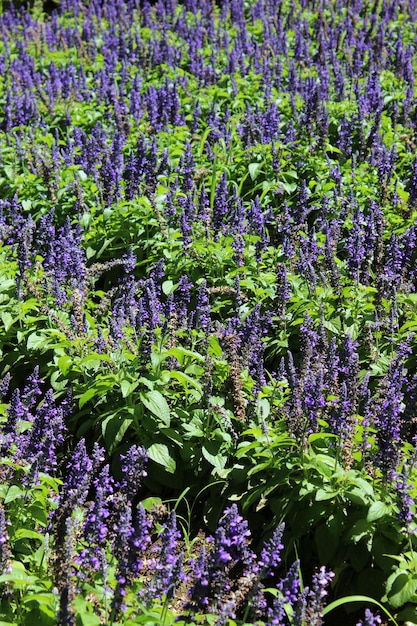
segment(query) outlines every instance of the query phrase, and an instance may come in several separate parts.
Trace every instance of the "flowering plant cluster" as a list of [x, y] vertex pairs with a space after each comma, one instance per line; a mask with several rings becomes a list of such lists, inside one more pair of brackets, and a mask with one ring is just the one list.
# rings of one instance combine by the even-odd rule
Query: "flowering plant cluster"
[[[304, 624], [322, 623], [327, 592], [334, 607], [346, 596], [376, 604], [398, 622], [417, 622], [416, 497], [417, 302], [416, 7], [413, 1], [269, 0], [108, 0], [61, 0], [50, 10], [39, 1], [30, 8], [11, 1], [0, 13], [0, 397], [2, 598], [0, 621], [49, 624], [156, 623], [175, 619]], [[383, 618], [368, 612], [344, 614], [344, 622], [376, 624]]]

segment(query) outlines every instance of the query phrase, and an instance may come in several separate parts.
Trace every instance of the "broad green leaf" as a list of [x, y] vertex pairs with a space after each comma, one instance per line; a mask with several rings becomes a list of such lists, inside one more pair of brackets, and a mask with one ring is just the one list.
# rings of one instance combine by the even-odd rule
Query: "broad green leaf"
[[149, 497], [140, 502], [146, 511], [150, 511], [154, 506], [159, 506], [163, 503], [162, 502], [161, 498], [157, 497]]
[[9, 291], [11, 288], [15, 286], [15, 280], [11, 279], [1, 278], [1, 275], [0, 278], [0, 293]]
[[373, 530], [373, 526], [368, 520], [361, 518], [353, 525], [350, 531], [348, 536], [353, 542], [358, 543], [361, 539], [369, 537]]
[[70, 368], [72, 363], [72, 358], [67, 355], [62, 355], [58, 360], [58, 367], [61, 373], [65, 376], [68, 372]]
[[76, 609], [78, 619], [77, 622], [78, 625], [78, 620], [80, 621], [82, 626], [98, 626], [102, 623], [99, 616], [95, 615], [92, 611], [92, 607], [86, 601], [84, 598], [77, 597], [73, 602]]
[[172, 280], [167, 280], [162, 283], [162, 290], [165, 295], [168, 295], [174, 291], [174, 284]]
[[222, 470], [225, 466], [228, 458], [218, 453], [213, 455], [204, 445], [202, 448], [202, 454], [205, 459], [214, 467]]
[[182, 347], [177, 346], [177, 347], [169, 349], [167, 353], [175, 358], [179, 361], [179, 363], [183, 364], [186, 357], [197, 360], [201, 362], [205, 362], [205, 357], [198, 353]]
[[417, 606], [408, 606], [399, 613], [397, 617], [402, 622], [406, 622], [406, 626], [416, 626], [417, 624]]
[[315, 496], [316, 501], [323, 501], [330, 500], [336, 497], [339, 493], [338, 491], [330, 490], [319, 488], [316, 492], [316, 498]]
[[252, 181], [256, 180], [256, 179], [261, 171], [263, 164], [264, 163], [254, 162], [255, 163], [250, 163], [248, 166], [249, 174]]
[[45, 605], [49, 606], [50, 605], [55, 606], [56, 602], [56, 595], [51, 592], [39, 593], [32, 593], [32, 592], [27, 595], [23, 596], [22, 600], [25, 604], [34, 601], [35, 601], [40, 605]]
[[79, 399], [79, 408], [81, 409], [86, 403], [97, 395], [98, 395], [98, 391], [95, 387], [91, 387], [91, 388], [84, 392]]
[[102, 431], [104, 440], [109, 451], [112, 452], [117, 445], [123, 438], [133, 420], [129, 416], [122, 414], [114, 414], [107, 417], [102, 423]]
[[27, 340], [27, 349], [30, 350], [36, 350], [47, 343], [47, 340], [43, 334], [39, 334], [35, 332], [30, 334]]
[[165, 399], [161, 393], [156, 390], [151, 391], [143, 392], [140, 395], [141, 401], [150, 412], [163, 422], [163, 423], [167, 428], [170, 424], [170, 410], [168, 405]]
[[269, 415], [270, 411], [270, 404], [267, 398], [260, 398], [257, 403], [257, 414], [259, 418], [263, 419], [267, 419]]
[[15, 500], [18, 498], [23, 497], [25, 494], [25, 490], [20, 487], [16, 485], [12, 485], [7, 491], [7, 493], [5, 497], [4, 502], [6, 504]]
[[157, 443], [150, 446], [147, 451], [148, 457], [155, 462], [164, 467], [166, 471], [170, 473], [174, 473], [176, 468], [176, 464], [174, 459], [170, 455], [168, 447], [164, 444]]
[[120, 384], [123, 399], [129, 396], [134, 390], [137, 386], [138, 382], [133, 383], [126, 380], [122, 380]]
[[0, 575], [0, 582], [12, 582], [14, 586], [23, 587], [27, 585], [32, 584], [37, 582], [37, 577], [29, 574], [22, 563], [18, 561], [13, 561], [11, 572], [4, 574]]
[[370, 522], [377, 520], [381, 518], [392, 514], [392, 509], [381, 501], [375, 501], [370, 507], [367, 516], [367, 521]]
[[111, 360], [109, 355], [92, 352], [86, 356], [82, 358], [79, 362], [80, 367], [84, 367], [87, 369], [97, 370], [100, 366], [101, 362], [105, 361], [107, 362]]
[[415, 603], [417, 599], [416, 595], [417, 589], [417, 575], [412, 575], [408, 572], [400, 571], [396, 570], [388, 579], [387, 584], [387, 596], [389, 604], [394, 608], [398, 608], [411, 601]]
[[361, 489], [360, 489], [356, 487], [346, 492], [345, 493], [345, 497], [355, 504], [357, 504], [361, 506], [365, 506], [367, 505], [369, 501], [364, 494]]
[[44, 540], [44, 535], [41, 533], [34, 531], [30, 529], [22, 528], [20, 528], [16, 530], [15, 534], [15, 538], [18, 539], [28, 538], [29, 539], [37, 539], [43, 542]]
[[1, 314], [1, 319], [3, 323], [6, 332], [10, 329], [14, 322], [13, 317], [9, 312], [5, 311], [4, 310]]
[[170, 377], [175, 379], [182, 383], [185, 388], [189, 385], [193, 386], [196, 390], [202, 393], [202, 387], [200, 383], [196, 380], [187, 374], [183, 372], [175, 370], [170, 371]]

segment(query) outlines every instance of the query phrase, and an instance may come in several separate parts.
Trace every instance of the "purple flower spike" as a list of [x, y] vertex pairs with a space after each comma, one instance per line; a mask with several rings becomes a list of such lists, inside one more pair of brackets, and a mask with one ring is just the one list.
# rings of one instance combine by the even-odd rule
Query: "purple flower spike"
[[365, 609], [365, 615], [364, 619], [359, 621], [356, 626], [377, 626], [382, 624], [381, 616], [375, 615], [368, 609]]
[[119, 485], [121, 490], [125, 495], [128, 501], [132, 501], [141, 485], [143, 478], [147, 476], [145, 468], [148, 459], [145, 447], [133, 445], [126, 454], [120, 456], [122, 463], [122, 472], [123, 478]]
[[145, 593], [145, 600], [148, 604], [156, 598], [161, 598], [164, 596], [168, 599], [173, 599], [177, 587], [180, 582], [184, 582], [186, 578], [182, 568], [183, 562], [183, 553], [178, 554], [177, 543], [182, 534], [177, 530], [176, 516], [175, 511], [172, 511], [160, 535], [160, 543], [158, 547], [158, 554], [154, 560], [152, 568], [154, 573], [153, 579]]
[[274, 570], [281, 561], [281, 552], [285, 546], [281, 543], [285, 525], [281, 524], [275, 531], [273, 535], [269, 541], [265, 542], [264, 547], [261, 552], [260, 559], [258, 563], [261, 569], [260, 577], [273, 575]]
[[311, 588], [308, 594], [308, 605], [309, 623], [313, 626], [321, 626], [323, 616], [322, 612], [325, 604], [325, 599], [328, 594], [327, 588], [334, 576], [334, 573], [326, 570], [326, 569], [323, 565], [319, 571], [313, 575], [312, 584]]
[[11, 553], [9, 541], [9, 536], [7, 531], [7, 527], [8, 523], [5, 517], [5, 513], [4, 509], [2, 505], [0, 505], [0, 570], [1, 574], [5, 574], [11, 572]]
[[295, 561], [289, 569], [286, 577], [278, 583], [278, 588], [282, 592], [285, 599], [285, 602], [290, 604], [294, 607], [297, 602], [300, 589], [299, 567], [300, 565], [299, 561]]

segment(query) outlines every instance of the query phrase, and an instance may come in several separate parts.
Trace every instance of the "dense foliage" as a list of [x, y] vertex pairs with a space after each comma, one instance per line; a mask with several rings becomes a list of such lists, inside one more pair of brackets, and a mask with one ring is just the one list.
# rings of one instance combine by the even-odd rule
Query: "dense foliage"
[[330, 624], [334, 609], [345, 624], [417, 623], [416, 491], [417, 167], [416, 31], [417, 9], [413, 0], [226, 0], [218, 5], [209, 0], [159, 0], [154, 6], [138, 0], [64, 0], [48, 16], [37, 1], [31, 8], [7, 6], [0, 16], [0, 624], [80, 625], [119, 624]]

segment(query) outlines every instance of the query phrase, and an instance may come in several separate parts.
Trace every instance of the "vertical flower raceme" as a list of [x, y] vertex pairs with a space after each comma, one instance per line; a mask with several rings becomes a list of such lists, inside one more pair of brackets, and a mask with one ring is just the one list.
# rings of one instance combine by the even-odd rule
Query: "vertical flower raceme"
[[282, 541], [283, 534], [285, 527], [284, 523], [277, 527], [272, 536], [268, 541], [266, 541], [260, 555], [260, 559], [257, 561], [260, 568], [260, 577], [265, 577], [273, 575], [275, 569], [281, 561], [281, 553], [284, 548]]
[[191, 561], [192, 582], [189, 588], [189, 600], [186, 606], [194, 612], [204, 611], [209, 606], [210, 598], [211, 570], [209, 564], [205, 546], [203, 545], [197, 558]]
[[331, 581], [334, 577], [334, 573], [330, 571], [326, 571], [326, 567], [322, 566], [319, 571], [313, 575], [312, 584], [308, 594], [307, 617], [309, 626], [321, 626], [323, 623], [323, 609], [325, 605], [325, 599], [328, 595], [328, 591], [327, 589]]
[[81, 549], [80, 553], [77, 558], [77, 562], [81, 569], [79, 573], [80, 579], [84, 574], [87, 576], [94, 572], [101, 571], [105, 579], [107, 567], [105, 551], [106, 540], [108, 539], [109, 531], [109, 522], [112, 511], [112, 500], [114, 492], [114, 482], [112, 478], [109, 474], [109, 466], [106, 465], [92, 483], [94, 489], [95, 495], [94, 501], [89, 504], [85, 514], [82, 532], [82, 537], [86, 547]]
[[[124, 599], [128, 588], [139, 575], [142, 567], [142, 560], [143, 554], [150, 544], [150, 524], [142, 504], [133, 512], [130, 502], [123, 497], [119, 504], [118, 519], [115, 526], [114, 549], [114, 553], [117, 559], [116, 574], [116, 578], [117, 582], [112, 601], [112, 607], [113, 615], [117, 615], [122, 610], [124, 610]], [[153, 599], [158, 596], [152, 596]]]
[[76, 536], [76, 529], [73, 517], [68, 517], [57, 531], [55, 538], [52, 564], [53, 568], [53, 581], [59, 592], [60, 596], [60, 607], [57, 616], [57, 626], [75, 626], [75, 614], [71, 604], [75, 596], [74, 563], [74, 553]]
[[211, 320], [209, 299], [207, 289], [207, 282], [204, 278], [197, 289], [195, 311], [193, 315], [193, 326], [197, 329], [202, 329], [208, 332], [211, 328]]
[[[230, 508], [225, 509], [223, 517], [219, 524], [214, 537], [207, 537], [207, 546], [202, 546], [199, 556], [192, 563], [192, 576], [189, 587], [189, 601], [186, 607], [193, 612], [207, 611], [216, 613], [228, 602], [233, 603], [233, 609], [239, 604], [252, 599], [251, 592], [257, 580], [258, 567], [255, 556], [250, 547], [251, 534], [247, 523], [238, 512], [237, 506], [233, 504]], [[235, 589], [231, 574], [233, 570], [240, 575]], [[270, 563], [269, 555], [264, 558]]]
[[141, 486], [143, 478], [147, 476], [145, 467], [148, 459], [145, 447], [134, 445], [129, 448], [126, 454], [120, 456], [121, 461], [122, 479], [117, 485], [129, 502], [132, 502], [134, 498]]
[[52, 389], [47, 391], [42, 404], [37, 409], [34, 416], [32, 429], [28, 438], [27, 444], [22, 451], [23, 455], [37, 463], [37, 471], [48, 472], [53, 472], [57, 467], [57, 450], [64, 440], [65, 425], [64, 420], [63, 411], [61, 407], [56, 405]]
[[91, 458], [87, 452], [85, 442], [82, 438], [78, 443], [68, 464], [65, 475], [65, 480], [58, 498], [57, 508], [53, 511], [50, 517], [50, 528], [54, 531], [57, 538], [65, 536], [64, 533], [66, 520], [71, 518], [72, 514], [77, 507], [83, 506], [86, 500], [93, 476], [99, 464], [103, 459], [103, 451], [96, 443]]
[[177, 528], [176, 516], [175, 511], [172, 511], [159, 536], [157, 544], [155, 546], [156, 555], [151, 566], [152, 574], [152, 578], [144, 594], [144, 599], [148, 604], [156, 598], [161, 598], [172, 599], [179, 584], [185, 581], [185, 575], [183, 571], [183, 555], [178, 549], [178, 541], [182, 535]]
[[1, 574], [5, 574], [10, 572], [11, 568], [11, 553], [9, 539], [9, 535], [7, 531], [7, 527], [8, 523], [5, 516], [5, 512], [4, 508], [2, 504], [0, 504], [0, 570]]

